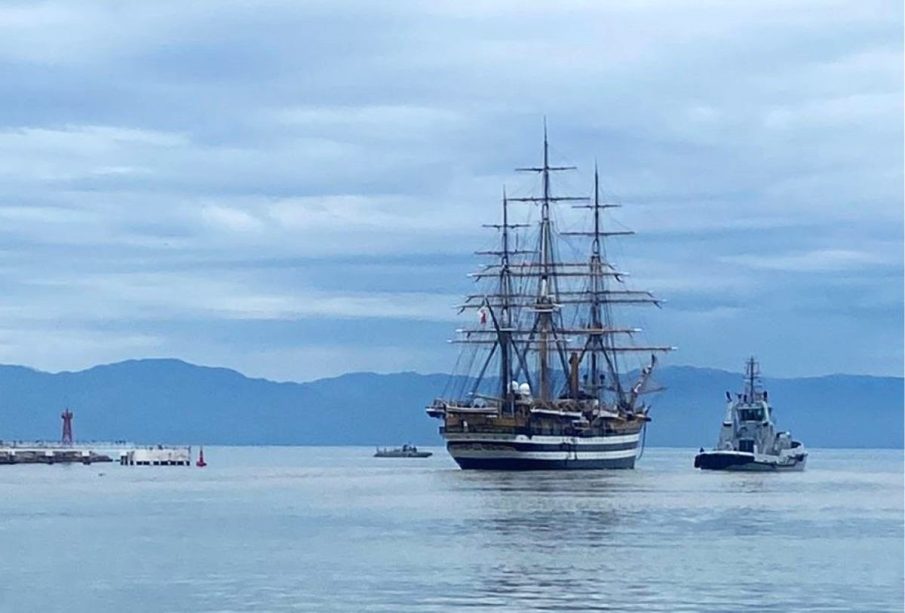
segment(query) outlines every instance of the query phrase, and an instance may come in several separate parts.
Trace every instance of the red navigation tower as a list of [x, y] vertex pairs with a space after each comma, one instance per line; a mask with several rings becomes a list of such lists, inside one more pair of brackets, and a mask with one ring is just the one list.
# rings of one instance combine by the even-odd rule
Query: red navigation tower
[[72, 424], [73, 414], [67, 407], [61, 415], [62, 423], [62, 430], [61, 443], [64, 445], [72, 445], [73, 443]]

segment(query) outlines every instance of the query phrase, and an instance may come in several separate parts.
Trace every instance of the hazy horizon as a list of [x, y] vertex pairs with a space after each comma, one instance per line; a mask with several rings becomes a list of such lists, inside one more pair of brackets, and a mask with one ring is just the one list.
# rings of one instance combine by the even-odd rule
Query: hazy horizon
[[[416, 369], [394, 370], [352, 370], [330, 375], [305, 379], [283, 379], [251, 375], [239, 369], [212, 363], [198, 363], [170, 356], [168, 357], [149, 357], [129, 358], [96, 364], [77, 369], [48, 370], [25, 364], [0, 362], [0, 367], [20, 367], [49, 374], [80, 373], [93, 369], [131, 362], [155, 361], [168, 362], [178, 362], [201, 368], [230, 370], [250, 379], [262, 379], [275, 383], [306, 383], [352, 375], [402, 375], [412, 373], [421, 376], [453, 376], [451, 369], [447, 371], [420, 371]], [[847, 372], [829, 372], [820, 374], [803, 376], [792, 376], [764, 371], [761, 376], [767, 381], [774, 380], [795, 380], [828, 377], [866, 377], [900, 379], [905, 380], [903, 374], [882, 375]], [[664, 364], [660, 368], [686, 368], [717, 371], [744, 376], [743, 365], [735, 369], [687, 364]]]

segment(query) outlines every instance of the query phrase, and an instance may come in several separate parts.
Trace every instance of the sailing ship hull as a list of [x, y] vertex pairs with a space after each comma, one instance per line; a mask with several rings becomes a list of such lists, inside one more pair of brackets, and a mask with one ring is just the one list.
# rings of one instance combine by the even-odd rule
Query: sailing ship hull
[[630, 469], [634, 467], [638, 452], [640, 431], [630, 434], [619, 434], [599, 436], [541, 436], [464, 433], [447, 435], [447, 448], [451, 456], [462, 469], [497, 470], [578, 470], [601, 469]]
[[703, 470], [714, 470], [744, 472], [780, 472], [801, 471], [805, 469], [807, 454], [802, 452], [792, 456], [761, 456], [746, 452], [728, 451], [710, 451], [699, 453], [695, 458], [694, 466]]

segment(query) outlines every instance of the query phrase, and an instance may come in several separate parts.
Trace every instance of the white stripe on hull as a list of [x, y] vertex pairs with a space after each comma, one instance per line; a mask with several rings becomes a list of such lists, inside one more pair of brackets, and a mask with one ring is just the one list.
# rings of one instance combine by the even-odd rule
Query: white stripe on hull
[[528, 470], [533, 469], [632, 468], [637, 454], [641, 432], [632, 434], [588, 437], [507, 435], [496, 433], [450, 433], [446, 435], [448, 452], [462, 468]]

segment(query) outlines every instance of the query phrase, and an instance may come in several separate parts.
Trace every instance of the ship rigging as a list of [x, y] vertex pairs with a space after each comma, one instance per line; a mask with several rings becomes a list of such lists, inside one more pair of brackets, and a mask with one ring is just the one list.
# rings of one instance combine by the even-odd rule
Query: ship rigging
[[[479, 283], [485, 283], [484, 292], [467, 295], [458, 309], [477, 312], [479, 325], [459, 330], [455, 342], [464, 346], [478, 370], [456, 380], [469, 383], [467, 392], [434, 401], [427, 414], [442, 420], [441, 432], [454, 459], [463, 468], [519, 469], [604, 468], [633, 468], [641, 431], [650, 417], [642, 395], [653, 390], [651, 379], [657, 354], [674, 349], [669, 346], [640, 346], [632, 342], [639, 328], [620, 326], [614, 321], [617, 307], [661, 304], [652, 293], [625, 287], [626, 274], [618, 270], [606, 257], [605, 242], [608, 237], [630, 235], [632, 231], [604, 229], [603, 212], [620, 205], [601, 201], [599, 175], [595, 164], [593, 197], [553, 195], [550, 176], [576, 167], [551, 165], [548, 140], [545, 127], [542, 165], [516, 169], [541, 176], [540, 195], [510, 198], [503, 190], [501, 223], [484, 225], [499, 232], [499, 247], [478, 254], [496, 259], [471, 275]], [[563, 204], [591, 213], [591, 228], [560, 232], [554, 221], [554, 208]], [[537, 206], [540, 215], [536, 224], [512, 223], [510, 205], [521, 203]], [[589, 241], [583, 256], [567, 262], [560, 257], [562, 243], [575, 239]], [[626, 379], [623, 355], [650, 355], [633, 382]], [[496, 363], [496, 377], [487, 376]], [[524, 241], [533, 229], [533, 241]]]

